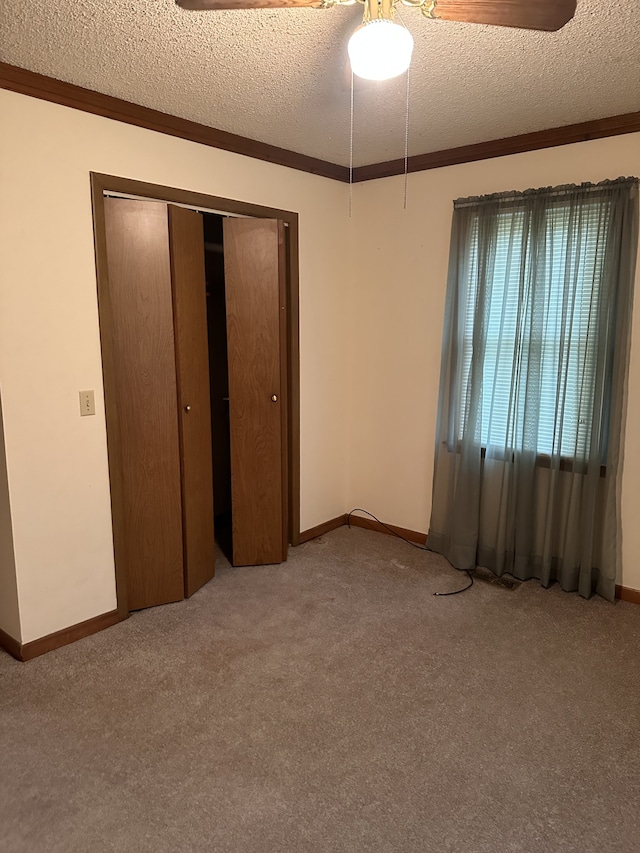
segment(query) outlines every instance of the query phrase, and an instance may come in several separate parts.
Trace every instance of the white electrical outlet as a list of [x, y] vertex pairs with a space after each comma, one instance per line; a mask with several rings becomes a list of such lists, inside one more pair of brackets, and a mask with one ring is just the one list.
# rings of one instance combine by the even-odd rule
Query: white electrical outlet
[[79, 391], [80, 403], [80, 410], [81, 416], [95, 415], [95, 407], [94, 390]]

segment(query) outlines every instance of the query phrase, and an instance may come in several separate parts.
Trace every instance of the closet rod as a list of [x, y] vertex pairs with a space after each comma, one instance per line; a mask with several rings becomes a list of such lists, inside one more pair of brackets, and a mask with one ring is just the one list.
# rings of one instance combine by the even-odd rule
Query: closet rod
[[225, 211], [212, 209], [181, 203], [168, 201], [163, 199], [151, 198], [143, 196], [110, 190], [103, 190], [104, 197], [156, 202], [166, 203], [171, 205], [188, 209], [205, 214], [215, 214], [230, 218], [254, 218], [249, 216], [240, 214], [232, 213]]

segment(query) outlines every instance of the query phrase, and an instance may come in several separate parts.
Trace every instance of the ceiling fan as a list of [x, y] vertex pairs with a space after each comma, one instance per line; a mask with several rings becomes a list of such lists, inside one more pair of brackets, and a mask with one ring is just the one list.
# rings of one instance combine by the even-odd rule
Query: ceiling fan
[[443, 20], [545, 31], [558, 31], [575, 16], [576, 0], [176, 0], [177, 5], [185, 9], [203, 11], [254, 9], [296, 8], [307, 7], [326, 9], [334, 6], [353, 5], [358, 2], [364, 5], [364, 20], [351, 37], [348, 48], [353, 73], [366, 79], [383, 80], [399, 75], [408, 69], [413, 48], [413, 38], [406, 28], [395, 23], [393, 19], [396, 5], [418, 8], [428, 19]]

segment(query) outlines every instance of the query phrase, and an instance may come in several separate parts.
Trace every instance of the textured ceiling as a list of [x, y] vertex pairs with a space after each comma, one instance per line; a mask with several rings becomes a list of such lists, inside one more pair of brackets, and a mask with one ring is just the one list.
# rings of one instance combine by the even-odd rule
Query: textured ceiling
[[[361, 5], [323, 10], [234, 11], [197, 13], [183, 11], [167, 0], [0, 0], [0, 60], [217, 128], [341, 164], [349, 161], [349, 90], [345, 44], [361, 18]], [[401, 7], [402, 20], [416, 38], [411, 75], [410, 120], [410, 154], [417, 154], [539, 130], [640, 109], [640, 3], [636, 0], [578, 0], [577, 17], [558, 33], [550, 34], [426, 20], [417, 10]], [[354, 164], [359, 165], [403, 157], [405, 82], [400, 80], [355, 85]]]

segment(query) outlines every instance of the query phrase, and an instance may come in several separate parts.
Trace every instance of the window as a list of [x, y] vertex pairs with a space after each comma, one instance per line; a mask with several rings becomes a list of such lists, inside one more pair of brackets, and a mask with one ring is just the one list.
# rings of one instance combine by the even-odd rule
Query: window
[[[499, 210], [488, 233], [478, 211], [469, 224], [462, 268], [465, 303], [462, 307], [461, 340], [462, 393], [460, 397], [459, 440], [470, 428], [483, 447], [497, 450], [533, 449], [539, 454], [573, 458], [588, 456], [595, 406], [607, 406], [596, 383], [598, 348], [608, 344], [602, 340], [606, 295], [605, 258], [611, 206], [599, 199], [576, 210], [575, 205], [556, 203], [536, 214], [521, 206]], [[480, 386], [480, 406], [469, 406], [473, 383]], [[483, 310], [484, 332], [479, 336], [477, 311]], [[531, 217], [537, 215], [542, 218], [532, 227]], [[473, 424], [469, 416], [471, 410], [478, 412]]]
[[613, 602], [619, 561], [621, 448], [638, 235], [638, 179], [621, 178], [596, 184], [569, 185], [455, 200], [453, 213], [437, 419], [431, 516], [427, 546], [447, 557], [457, 568], [470, 571], [480, 564], [500, 575], [507, 571], [522, 579], [537, 577], [547, 586], [557, 579], [564, 590], [577, 590], [586, 598], [596, 591]]

